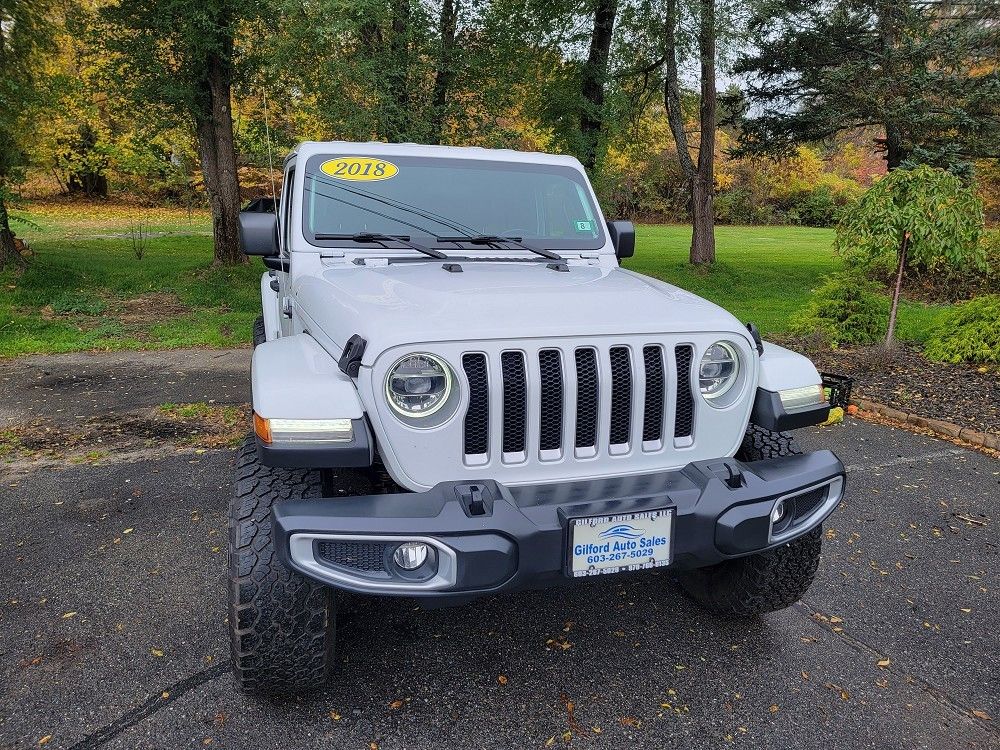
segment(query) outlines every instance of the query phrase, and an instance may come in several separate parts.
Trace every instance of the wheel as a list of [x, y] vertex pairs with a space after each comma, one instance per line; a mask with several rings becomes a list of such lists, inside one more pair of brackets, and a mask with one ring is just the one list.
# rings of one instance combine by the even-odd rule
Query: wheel
[[252, 343], [254, 348], [258, 345], [266, 342], [266, 332], [263, 315], [259, 315], [253, 322]]
[[[711, 612], [728, 617], [742, 617], [755, 616], [785, 608], [800, 600], [811, 586], [818, 568], [822, 543], [822, 527], [817, 527], [806, 534], [776, 548], [704, 568], [678, 573], [678, 581], [685, 593]], [[736, 458], [751, 461], [802, 453], [788, 432], [775, 432], [750, 424]]]
[[230, 506], [229, 529], [229, 627], [233, 670], [238, 687], [245, 692], [257, 694], [299, 692], [319, 687], [326, 683], [333, 663], [335, 631], [335, 604], [332, 590], [309, 580], [283, 565], [275, 554], [270, 517], [271, 506], [283, 500], [322, 496], [322, 480], [319, 471], [265, 467], [259, 462], [254, 437], [250, 436], [240, 449], [237, 459], [235, 496]]
[[737, 460], [752, 461], [779, 457], [803, 453], [798, 447], [792, 434], [788, 432], [777, 432], [766, 429], [758, 425], [751, 423], [747, 428], [742, 444], [736, 455]]

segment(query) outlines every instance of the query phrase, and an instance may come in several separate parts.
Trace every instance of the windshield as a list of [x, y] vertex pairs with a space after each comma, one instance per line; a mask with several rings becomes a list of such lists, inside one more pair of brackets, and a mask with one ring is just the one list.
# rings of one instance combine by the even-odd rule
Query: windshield
[[[306, 238], [313, 244], [322, 247], [351, 245], [350, 241], [329, 236], [362, 233], [405, 236], [428, 245], [439, 245], [438, 237], [494, 235], [517, 238], [538, 247], [565, 251], [596, 250], [605, 244], [597, 212], [581, 174], [571, 167], [478, 160], [393, 156], [384, 159], [380, 157], [322, 155], [311, 157], [306, 164], [303, 200], [303, 227]], [[524, 252], [513, 245], [490, 246], [490, 255], [499, 251]]]

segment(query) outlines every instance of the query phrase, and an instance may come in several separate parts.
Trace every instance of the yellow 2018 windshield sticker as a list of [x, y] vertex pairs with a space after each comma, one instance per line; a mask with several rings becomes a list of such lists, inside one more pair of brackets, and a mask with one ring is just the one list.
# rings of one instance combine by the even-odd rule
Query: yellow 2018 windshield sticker
[[347, 156], [328, 160], [322, 163], [320, 167], [322, 172], [334, 178], [351, 181], [372, 181], [390, 179], [398, 173], [398, 167], [394, 164], [385, 160], [368, 157]]

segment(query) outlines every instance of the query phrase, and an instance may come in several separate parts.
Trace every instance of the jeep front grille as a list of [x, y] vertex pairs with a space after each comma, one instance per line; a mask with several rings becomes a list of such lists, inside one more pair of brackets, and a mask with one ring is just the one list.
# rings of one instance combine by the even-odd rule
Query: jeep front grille
[[[468, 407], [464, 417], [464, 451], [468, 462], [480, 464], [498, 447], [504, 463], [516, 463], [533, 458], [527, 454], [537, 448], [539, 460], [556, 460], [565, 454], [577, 458], [589, 458], [601, 452], [617, 456], [636, 449], [646, 452], [663, 451], [672, 440], [671, 448], [692, 445], [695, 403], [691, 375], [693, 347], [684, 344], [669, 349], [658, 343], [637, 347], [617, 345], [601, 349], [589, 345], [571, 349], [543, 348], [533, 351], [508, 350], [500, 352], [499, 360], [477, 352], [463, 354], [462, 363], [470, 389]], [[499, 374], [491, 378], [490, 369], [498, 365]], [[669, 368], [665, 353], [670, 352], [674, 360]]]

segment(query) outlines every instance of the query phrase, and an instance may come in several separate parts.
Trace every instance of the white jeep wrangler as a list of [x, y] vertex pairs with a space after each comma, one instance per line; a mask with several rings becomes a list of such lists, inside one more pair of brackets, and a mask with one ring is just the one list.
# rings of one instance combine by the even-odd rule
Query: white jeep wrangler
[[240, 214], [244, 252], [263, 257], [262, 316], [255, 325], [252, 376], [254, 433], [239, 454], [230, 532], [230, 629], [235, 675], [243, 690], [281, 692], [318, 686], [327, 680], [334, 661], [337, 591], [420, 598], [425, 604], [456, 604], [485, 595], [600, 575], [667, 567], [685, 592], [713, 612], [744, 617], [787, 607], [802, 597], [817, 571], [823, 521], [842, 499], [845, 468], [831, 451], [801, 454], [787, 430], [822, 422], [830, 412], [818, 372], [805, 357], [761, 341], [754, 326], [679, 288], [620, 268], [619, 259], [633, 255], [635, 232], [630, 222], [605, 221], [581, 163], [570, 157], [485, 149], [338, 142], [301, 144], [286, 160], [281, 202]]

